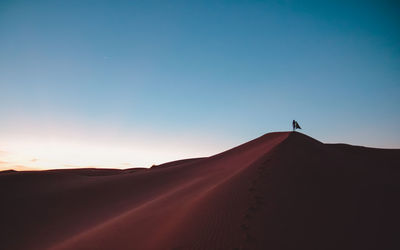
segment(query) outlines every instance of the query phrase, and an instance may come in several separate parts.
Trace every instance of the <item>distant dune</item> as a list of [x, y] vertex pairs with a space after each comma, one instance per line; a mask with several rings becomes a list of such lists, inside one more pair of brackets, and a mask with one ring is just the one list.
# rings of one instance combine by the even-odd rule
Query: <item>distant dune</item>
[[338, 144], [324, 144], [300, 133], [280, 132], [267, 134], [242, 145], [214, 156], [173, 162], [147, 169], [112, 170], [92, 169], [20, 172], [10, 171], [0, 173], [0, 249], [219, 249], [400, 249], [400, 150], [385, 150]]

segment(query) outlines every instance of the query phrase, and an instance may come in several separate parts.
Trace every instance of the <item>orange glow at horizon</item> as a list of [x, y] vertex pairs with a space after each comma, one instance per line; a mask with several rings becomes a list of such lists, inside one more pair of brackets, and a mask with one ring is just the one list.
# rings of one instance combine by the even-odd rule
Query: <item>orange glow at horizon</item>
[[96, 136], [96, 132], [87, 134], [77, 133], [72, 136], [61, 133], [57, 134], [53, 132], [46, 135], [38, 132], [39, 133], [28, 133], [16, 135], [1, 135], [2, 139], [0, 142], [0, 171], [9, 169], [20, 170], [37, 170], [56, 169], [79, 168], [115, 168], [122, 169], [138, 167], [149, 167], [154, 164], [160, 164], [170, 161], [188, 158], [201, 157], [212, 155], [226, 149], [226, 145], [220, 145], [217, 147], [215, 143], [200, 136], [189, 138], [182, 136], [178, 138], [171, 136], [166, 136], [162, 137], [149, 134], [120, 136], [115, 134], [104, 135], [104, 133], [98, 133], [103, 136]]

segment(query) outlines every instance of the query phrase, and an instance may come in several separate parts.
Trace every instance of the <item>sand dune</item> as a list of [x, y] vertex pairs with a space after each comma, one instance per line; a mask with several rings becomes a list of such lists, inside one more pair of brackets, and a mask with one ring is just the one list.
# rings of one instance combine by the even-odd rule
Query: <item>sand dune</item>
[[29, 172], [0, 172], [1, 213], [0, 238], [1, 249], [400, 249], [399, 227], [400, 223], [400, 150], [384, 150], [337, 144], [325, 144], [299, 133], [282, 132], [268, 134], [215, 156], [173, 162], [147, 169], [111, 170], [90, 169]]

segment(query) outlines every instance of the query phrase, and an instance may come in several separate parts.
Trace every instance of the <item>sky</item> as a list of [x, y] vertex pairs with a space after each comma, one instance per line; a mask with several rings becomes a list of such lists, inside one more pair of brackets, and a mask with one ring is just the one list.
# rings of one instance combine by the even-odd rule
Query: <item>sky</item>
[[400, 15], [400, 5], [394, 1], [122, 1], [115, 0], [24, 1], [1, 0], [0, 5], [0, 169], [36, 169], [92, 167], [126, 168], [152, 165], [179, 159], [213, 155], [269, 132], [291, 130], [291, 120], [296, 119], [303, 128], [302, 132], [326, 143], [344, 143], [385, 148], [400, 148]]

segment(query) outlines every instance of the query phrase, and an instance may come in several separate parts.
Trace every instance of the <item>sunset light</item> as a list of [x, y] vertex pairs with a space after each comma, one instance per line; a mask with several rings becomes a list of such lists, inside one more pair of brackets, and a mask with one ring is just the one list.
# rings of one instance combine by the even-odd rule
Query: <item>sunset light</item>
[[[223, 146], [217, 144], [212, 140], [205, 137], [190, 137], [182, 138], [162, 136], [157, 136], [149, 134], [135, 135], [130, 134], [121, 135], [113, 134], [106, 135], [103, 130], [103, 135], [97, 135], [91, 132], [85, 135], [78, 133], [67, 135], [58, 135], [52, 134], [48, 135], [37, 133], [34, 135], [3, 135], [0, 144], [1, 151], [0, 158], [0, 170], [12, 169], [19, 170], [38, 170], [58, 168], [118, 168], [123, 169], [137, 167], [149, 167], [156, 164], [187, 158], [208, 156], [222, 150]], [[193, 145], [190, 141], [197, 141]]]
[[0, 0], [0, 250], [167, 250], [300, 250], [304, 249], [367, 250], [399, 250], [400, 171], [400, 1], [388, 0], [203, 0]]

